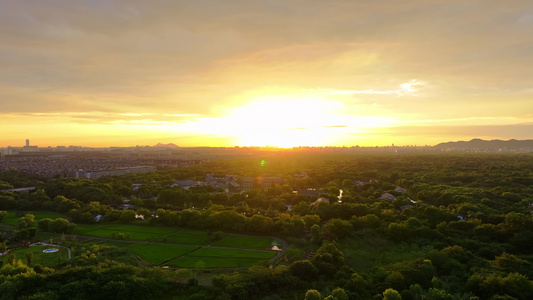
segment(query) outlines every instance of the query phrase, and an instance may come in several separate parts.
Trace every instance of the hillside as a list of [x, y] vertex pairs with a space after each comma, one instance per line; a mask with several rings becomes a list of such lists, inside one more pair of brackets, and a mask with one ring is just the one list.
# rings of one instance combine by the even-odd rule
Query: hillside
[[468, 150], [491, 151], [518, 151], [522, 150], [533, 149], [533, 140], [514, 140], [514, 139], [506, 141], [500, 140], [490, 140], [490, 141], [479, 139], [473, 139], [469, 141], [463, 141], [440, 143], [434, 147], [441, 150], [445, 149], [462, 150]]

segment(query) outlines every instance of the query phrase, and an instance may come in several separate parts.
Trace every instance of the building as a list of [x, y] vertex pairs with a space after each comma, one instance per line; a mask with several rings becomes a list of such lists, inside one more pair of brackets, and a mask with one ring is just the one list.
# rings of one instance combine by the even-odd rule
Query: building
[[82, 170], [76, 171], [76, 178], [85, 178], [94, 179], [99, 178], [105, 176], [114, 176], [127, 174], [134, 173], [146, 173], [151, 172], [156, 170], [156, 167], [146, 166], [139, 166], [137, 167], [132, 167], [122, 168], [110, 170], [104, 170], [86, 171]]
[[255, 178], [251, 177], [245, 177], [241, 178], [241, 186], [244, 191], [248, 191], [253, 189], [256, 188], [261, 188], [266, 189], [271, 187], [275, 187], [283, 185], [286, 181], [284, 178], [278, 177], [257, 177]]
[[396, 199], [397, 198], [393, 195], [389, 193], [386, 193], [382, 194], [380, 199], [383, 200], [387, 200], [392, 201]]
[[196, 181], [192, 180], [178, 180], [180, 181], [176, 181], [170, 185], [171, 188], [176, 187], [183, 188], [181, 189], [187, 190], [192, 187], [194, 187], [198, 186], [198, 183]]

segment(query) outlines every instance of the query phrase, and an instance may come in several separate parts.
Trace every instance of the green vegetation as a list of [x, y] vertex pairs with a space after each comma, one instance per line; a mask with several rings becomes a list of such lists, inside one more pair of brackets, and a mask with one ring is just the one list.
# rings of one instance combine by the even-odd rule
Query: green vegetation
[[224, 239], [220, 241], [213, 244], [213, 246], [222, 247], [236, 247], [245, 248], [266, 249], [270, 249], [273, 244], [273, 238], [264, 238], [244, 236], [239, 236], [235, 235]]
[[[47, 246], [32, 246], [32, 247], [20, 249], [11, 252], [10, 254], [15, 256], [15, 258], [20, 259], [25, 262], [28, 266], [32, 267], [38, 265], [45, 267], [54, 267], [66, 263], [68, 260], [68, 253], [65, 247]], [[58, 252], [48, 253], [44, 253], [43, 250], [49, 249], [54, 248], [58, 249]], [[32, 253], [33, 255], [31, 262], [32, 263], [28, 262], [28, 253]]]
[[128, 249], [141, 257], [148, 262], [153, 265], [159, 265], [166, 261], [170, 260], [174, 258], [182, 256], [198, 248], [199, 247], [194, 246], [172, 245], [148, 244], [139, 243], [134, 245], [128, 246]]
[[[0, 249], [12, 250], [31, 241], [50, 239], [72, 248], [73, 260], [42, 266], [35, 265], [44, 257], [40, 253], [13, 251], [15, 256], [0, 257], [0, 294], [8, 298], [67, 298], [66, 294], [123, 297], [131, 289], [139, 292], [139, 298], [157, 298], [178, 296], [200, 299], [510, 299], [532, 299], [533, 293], [533, 154], [515, 154], [405, 153], [400, 156], [389, 154], [364, 154], [350, 150], [300, 149], [258, 153], [231, 161], [214, 161], [196, 166], [93, 180], [65, 178], [36, 181], [37, 190], [30, 193], [0, 192], [0, 216]], [[281, 185], [230, 193], [208, 186], [193, 187], [187, 190], [169, 187], [173, 181], [183, 179], [204, 180], [206, 174], [233, 174], [257, 178], [277, 177], [286, 180]], [[1, 177], [4, 185], [16, 186], [17, 182], [34, 180], [11, 171]], [[286, 249], [280, 260], [270, 261], [278, 252], [266, 251], [275, 243]], [[129, 198], [132, 209], [118, 210], [123, 198]], [[307, 189], [320, 190], [314, 196], [304, 195]], [[141, 192], [132, 190], [132, 183], [142, 184]], [[161, 268], [146, 268], [146, 265], [168, 266], [172, 271]], [[159, 294], [147, 294], [146, 287], [157, 289]], [[197, 286], [198, 282], [212, 287], [208, 289]], [[48, 286], [67, 286], [55, 291]], [[330, 200], [315, 203], [319, 196]], [[336, 201], [341, 189], [343, 199]], [[72, 229], [77, 235], [71, 238]]]
[[43, 219], [48, 218], [54, 220], [60, 218], [65, 218], [65, 216], [54, 212], [40, 211], [7, 211], [7, 215], [2, 221], [3, 224], [14, 226], [18, 226], [18, 223], [21, 215], [27, 214], [31, 214], [35, 217], [35, 221], [38, 222]]
[[214, 257], [237, 258], [248, 258], [269, 259], [273, 257], [276, 253], [269, 251], [258, 251], [252, 250], [234, 249], [218, 248], [209, 247], [205, 248], [202, 248], [187, 255], [189, 256], [196, 257]]
[[195, 235], [185, 235], [181, 233], [181, 231], [176, 233], [154, 238], [150, 241], [156, 242], [173, 243], [180, 244], [203, 245], [207, 243], [207, 238], [203, 236]]
[[237, 268], [250, 267], [255, 265], [264, 263], [266, 260], [255, 258], [238, 258], [216, 257], [203, 257], [187, 256], [170, 261], [166, 264], [171, 267], [182, 268], [197, 268], [198, 263], [202, 263], [205, 268]]

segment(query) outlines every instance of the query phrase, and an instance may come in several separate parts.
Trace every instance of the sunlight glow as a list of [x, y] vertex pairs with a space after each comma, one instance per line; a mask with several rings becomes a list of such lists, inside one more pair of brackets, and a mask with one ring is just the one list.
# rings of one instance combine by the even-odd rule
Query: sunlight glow
[[321, 126], [326, 126], [332, 122], [332, 116], [341, 105], [340, 103], [326, 101], [313, 99], [293, 99], [277, 96], [279, 97], [266, 97], [260, 98], [248, 105], [235, 109], [228, 114], [227, 120], [232, 128], [236, 131], [239, 138], [238, 144], [254, 146], [273, 146], [282, 147], [305, 146], [316, 146], [326, 143], [327, 137], [326, 133]]
[[384, 126], [392, 122], [390, 119], [382, 117], [358, 117], [349, 114], [350, 108], [337, 101], [288, 96], [263, 96], [241, 106], [227, 109], [221, 118], [199, 118], [186, 124], [190, 130], [199, 133], [221, 135], [232, 137], [235, 145], [246, 146], [266, 146], [287, 147], [337, 145], [351, 138], [353, 133], [364, 133], [365, 129]]

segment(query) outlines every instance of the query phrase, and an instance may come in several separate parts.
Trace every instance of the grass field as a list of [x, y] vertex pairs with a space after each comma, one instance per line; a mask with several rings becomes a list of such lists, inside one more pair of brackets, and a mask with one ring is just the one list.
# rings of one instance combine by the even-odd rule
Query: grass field
[[197, 246], [171, 245], [155, 244], [151, 244], [137, 243], [126, 248], [144, 259], [148, 262], [154, 265], [158, 265], [166, 261], [183, 255], [196, 249], [197, 249]]
[[[114, 241], [100, 240], [98, 244], [101, 245], [113, 246], [120, 247], [127, 247], [132, 245], [137, 242], [119, 241]], [[93, 243], [94, 245], [94, 242]]]
[[115, 231], [126, 232], [136, 232], [134, 233], [140, 232], [150, 234], [155, 234], [160, 235], [172, 233], [177, 231], [177, 229], [168, 228], [162, 227], [155, 227], [141, 226], [119, 225], [109, 225], [104, 227], [103, 228], [103, 229]]
[[225, 239], [213, 244], [213, 246], [222, 247], [250, 248], [259, 249], [266, 249], [270, 250], [272, 245], [273, 239], [271, 238], [260, 237], [240, 236], [235, 235]]
[[81, 235], [99, 237], [113, 239], [119, 238], [119, 233], [122, 233], [122, 239], [127, 240], [148, 241], [179, 244], [204, 245], [207, 243], [207, 233], [203, 231], [184, 230], [161, 227], [133, 226], [127, 225], [78, 225], [77, 234]]
[[169, 262], [165, 264], [171, 267], [182, 268], [197, 268], [199, 264], [204, 268], [229, 268], [250, 267], [264, 262], [267, 259], [240, 258], [210, 257], [194, 257], [186, 256]]
[[207, 237], [207, 233], [206, 231], [188, 230], [179, 230], [178, 233], [180, 234], [189, 235], [198, 236]]
[[[83, 241], [84, 244], [94, 244], [109, 245], [126, 248], [140, 257], [148, 263], [156, 266], [163, 264], [175, 267], [194, 268], [198, 262], [202, 261], [206, 268], [218, 268], [247, 267], [264, 262], [274, 257], [278, 253], [271, 251], [246, 250], [241, 248], [260, 249], [269, 250], [272, 244], [279, 241], [270, 238], [232, 235], [216, 243], [217, 247], [200, 248], [208, 243], [208, 235], [206, 231], [184, 230], [170, 228], [129, 225], [78, 225], [77, 235], [96, 237]], [[97, 238], [103, 238], [111, 240], [101, 240]], [[134, 241], [141, 241], [140, 244]]]
[[61, 234], [51, 233], [47, 233], [39, 232], [39, 230], [36, 234], [35, 239], [41, 241], [45, 240], [49, 240], [50, 238], [55, 239], [60, 238], [61, 236]]
[[196, 246], [164, 244], [138, 243], [125, 247], [148, 262], [153, 265], [159, 265], [164, 264], [173, 267], [194, 268], [199, 261], [203, 261], [206, 268], [218, 268], [247, 267], [261, 263], [274, 257], [277, 253], [268, 251], [259, 251], [239, 249], [213, 248], [209, 247], [205, 248], [200, 248]]
[[68, 218], [60, 214], [53, 212], [39, 211], [9, 211], [6, 213], [8, 213], [6, 217], [2, 220], [2, 223], [5, 224], [13, 226], [18, 226], [18, 222], [20, 218], [20, 217], [15, 216], [17, 212], [21, 212], [23, 214], [21, 215], [29, 214], [33, 214], [35, 217], [35, 221], [38, 222], [42, 219], [47, 218], [53, 219], [62, 218]]
[[[48, 267], [52, 267], [68, 260], [68, 253], [65, 247], [43, 246], [34, 246], [27, 248], [19, 249], [11, 252], [16, 258], [21, 260], [25, 263], [27, 263], [26, 256], [28, 252], [33, 252], [34, 256], [31, 266], [37, 265], [37, 264]], [[56, 248], [60, 251], [53, 253], [43, 253], [44, 249]]]
[[122, 232], [122, 238], [126, 240], [147, 240], [160, 238], [165, 235], [178, 231], [179, 230], [175, 229], [160, 227], [132, 226], [126, 225], [79, 225], [76, 231], [79, 235], [93, 236], [107, 238], [118, 238], [118, 234]]
[[111, 225], [87, 225], [77, 224], [76, 230], [75, 233], [81, 235], [90, 235], [89, 233], [93, 231], [108, 227]]
[[150, 241], [156, 242], [173, 243], [180, 244], [203, 245], [207, 244], [207, 240], [205, 236], [195, 235], [185, 235], [180, 232], [182, 231], [175, 233], [155, 238]]
[[239, 249], [217, 248], [207, 247], [209, 248], [202, 248], [187, 255], [193, 257], [213, 257], [236, 258], [259, 259], [268, 259], [273, 258], [276, 254], [276, 252], [264, 251], [259, 251]]

